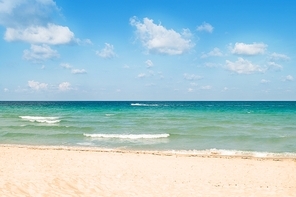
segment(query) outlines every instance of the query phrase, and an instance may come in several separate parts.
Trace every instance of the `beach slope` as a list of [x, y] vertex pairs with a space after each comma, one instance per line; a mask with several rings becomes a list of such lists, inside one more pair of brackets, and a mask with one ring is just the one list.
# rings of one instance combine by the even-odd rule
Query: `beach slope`
[[87, 149], [40, 147], [1, 146], [0, 169], [0, 196], [107, 196], [202, 196], [296, 196], [296, 159], [271, 159], [213, 156], [197, 156], [171, 155], [117, 151], [103, 151]]

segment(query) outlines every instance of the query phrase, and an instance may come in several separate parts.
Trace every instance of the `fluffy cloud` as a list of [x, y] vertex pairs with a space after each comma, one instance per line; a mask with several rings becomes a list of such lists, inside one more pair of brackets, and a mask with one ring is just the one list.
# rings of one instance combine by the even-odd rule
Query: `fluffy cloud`
[[208, 23], [204, 22], [203, 24], [197, 27], [197, 31], [203, 31], [211, 33], [213, 32], [214, 27]]
[[24, 50], [23, 54], [23, 58], [27, 60], [37, 62], [42, 61], [47, 59], [51, 59], [59, 57], [59, 55], [57, 51], [52, 49], [47, 45], [43, 44], [44, 45], [31, 45], [31, 46], [30, 50]]
[[83, 40], [76, 38], [75, 41], [77, 44], [82, 45], [93, 45], [92, 41], [89, 39], [83, 39]]
[[61, 63], [60, 66], [66, 69], [71, 69], [72, 67], [70, 64], [66, 63]]
[[194, 89], [192, 88], [188, 88], [188, 90], [187, 90], [189, 93], [194, 92]]
[[214, 48], [213, 50], [208, 53], [204, 54], [202, 54], [201, 58], [205, 58], [213, 56], [223, 56], [223, 55], [219, 48]]
[[242, 58], [237, 58], [239, 59], [235, 62], [232, 62], [228, 60], [226, 60], [226, 68], [231, 71], [240, 74], [250, 74], [256, 72], [264, 72], [265, 70], [260, 67], [260, 66], [252, 64], [252, 63]]
[[12, 10], [19, 4], [20, 4], [21, 1], [19, 0], [13, 0], [15, 1], [7, 0], [3, 0], [1, 1], [0, 2], [0, 13], [3, 14], [11, 14]]
[[208, 85], [204, 86], [202, 86], [201, 89], [204, 90], [208, 90], [212, 89], [212, 86]]
[[66, 26], [62, 26], [51, 23], [52, 19], [60, 14], [60, 10], [56, 5], [55, 0], [0, 0], [0, 25], [3, 25], [6, 29], [3, 38], [8, 42], [19, 41], [31, 44], [31, 50], [24, 50], [23, 57], [24, 59], [32, 61], [38, 61], [55, 58], [59, 56], [58, 52], [52, 49], [47, 45], [57, 45], [68, 44], [72, 42], [77, 43], [79, 39], [76, 39], [73, 32]]
[[106, 43], [105, 44], [105, 48], [101, 49], [103, 50], [97, 51], [96, 50], [96, 54], [101, 57], [106, 59], [110, 59], [117, 56], [115, 55], [117, 54], [115, 54], [113, 45]]
[[186, 73], [182, 76], [184, 76], [184, 79], [189, 80], [189, 81], [202, 79], [202, 77], [197, 75], [192, 74], [188, 74]]
[[87, 73], [85, 69], [72, 69], [71, 72], [73, 74], [86, 74]]
[[283, 54], [273, 53], [270, 55], [270, 59], [273, 61], [284, 60], [289, 60], [290, 59], [287, 55]]
[[289, 75], [285, 77], [285, 81], [293, 81], [294, 80], [293, 76]]
[[141, 41], [143, 45], [149, 52], [153, 53], [157, 53], [171, 55], [179, 55], [184, 53], [193, 47], [194, 45], [190, 39], [188, 39], [188, 35], [190, 35], [188, 28], [181, 34], [177, 32], [172, 29], [167, 29], [161, 25], [154, 24], [153, 20], [146, 18], [143, 19], [143, 23], [139, 21], [136, 17], [130, 18], [130, 24], [137, 28], [136, 32], [138, 37]]
[[0, 0], [0, 24], [6, 27], [23, 27], [28, 26], [33, 24], [38, 25], [43, 25], [50, 21], [51, 15], [58, 12], [59, 10], [53, 0]]
[[153, 67], [154, 64], [153, 63], [151, 60], [148, 60], [145, 62], [147, 66], [147, 68], [149, 68]]
[[231, 50], [231, 51], [233, 54], [244, 55], [254, 55], [263, 54], [265, 51], [267, 47], [267, 45], [263, 43], [255, 43], [251, 44], [239, 43], [235, 43], [235, 45]]
[[[31, 80], [32, 81], [28, 81], [28, 86], [29, 88], [37, 91], [42, 90], [47, 90], [49, 85], [45, 83], [42, 83], [37, 81]], [[58, 88], [59, 91], [66, 91], [74, 89], [72, 88], [70, 83], [68, 82], [63, 82], [59, 84], [57, 88]]]
[[7, 28], [5, 34], [4, 39], [7, 41], [22, 41], [35, 44], [42, 44], [40, 43], [54, 45], [66, 44], [71, 42], [74, 41], [74, 33], [70, 31], [69, 27], [54, 25], [56, 24], [49, 24], [45, 27], [41, 26], [31, 26], [24, 29], [20, 28], [17, 29], [13, 28]]
[[164, 78], [162, 74], [163, 73], [157, 72], [159, 73], [155, 73], [155, 72], [151, 70], [150, 69], [148, 73], [141, 73], [136, 76], [136, 78], [140, 79], [145, 78], [153, 77], [158, 76], [160, 77], [160, 79]]
[[267, 65], [268, 65], [268, 69], [273, 70], [282, 70], [283, 67], [280, 65], [274, 62], [268, 62]]
[[70, 64], [66, 63], [62, 63], [59, 65], [65, 69], [71, 70], [71, 73], [74, 74], [85, 74], [88, 72], [84, 69], [79, 69], [73, 68]]
[[44, 83], [36, 82], [38, 81], [30, 80], [32, 81], [28, 81], [28, 84], [29, 88], [33, 89], [34, 90], [38, 90], [36, 91], [40, 90], [47, 89], [48, 85], [49, 84]]
[[147, 76], [145, 73], [142, 73], [138, 74], [136, 78], [143, 78]]
[[60, 83], [58, 87], [60, 91], [64, 91], [71, 90], [71, 84], [68, 82], [64, 82]]
[[190, 30], [191, 29], [185, 28], [187, 29], [183, 29], [182, 33], [181, 33], [184, 38], [188, 38], [188, 39], [192, 37], [193, 35]]

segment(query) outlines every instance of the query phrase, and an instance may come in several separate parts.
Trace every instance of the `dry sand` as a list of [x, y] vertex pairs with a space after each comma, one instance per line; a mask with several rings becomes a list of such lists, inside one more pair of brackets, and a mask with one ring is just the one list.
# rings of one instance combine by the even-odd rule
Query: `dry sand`
[[233, 157], [209, 156], [201, 156], [193, 157], [178, 155], [147, 154], [131, 152], [86, 150], [43, 147], [23, 147], [2, 145], [0, 149], [1, 153], [0, 162], [0, 196], [30, 196], [39, 197], [62, 196], [122, 196], [183, 196], [269, 196], [296, 196], [296, 159], [268, 159]]

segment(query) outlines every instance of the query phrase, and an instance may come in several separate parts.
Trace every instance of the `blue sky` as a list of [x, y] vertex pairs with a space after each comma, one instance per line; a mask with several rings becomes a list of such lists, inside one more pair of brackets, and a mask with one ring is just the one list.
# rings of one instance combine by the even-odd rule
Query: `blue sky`
[[296, 2], [285, 0], [256, 1], [220, 0], [151, 0], [147, 1], [131, 0], [100, 0], [96, 1], [62, 0], [0, 0], [0, 100], [296, 100]]

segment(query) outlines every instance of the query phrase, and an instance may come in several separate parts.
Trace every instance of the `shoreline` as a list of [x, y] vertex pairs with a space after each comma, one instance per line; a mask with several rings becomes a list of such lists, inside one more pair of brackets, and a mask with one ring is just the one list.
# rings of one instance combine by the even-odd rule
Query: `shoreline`
[[[272, 160], [276, 161], [285, 160], [291, 160], [296, 162], [296, 153], [270, 153], [262, 152], [240, 151], [222, 150], [216, 149], [204, 150], [198, 151], [200, 150], [140, 150], [108, 148], [95, 147], [75, 146], [38, 145], [9, 144], [0, 144], [0, 148], [4, 147], [21, 148], [36, 150], [58, 150], [75, 151], [90, 152], [111, 153], [126, 154], [124, 153], [135, 154], [153, 155], [164, 156], [187, 157], [215, 158], [230, 158], [228, 159], [235, 158], [244, 159], [265, 160]], [[230, 152], [229, 154], [222, 153], [223, 151]], [[234, 154], [235, 151], [238, 154]]]
[[0, 196], [40, 196], [44, 197], [59, 196], [120, 196], [124, 197], [133, 196], [226, 196], [293, 196], [296, 192], [296, 159], [277, 159], [251, 158], [216, 156], [198, 156], [170, 155], [147, 152], [81, 149], [55, 147], [13, 146], [9, 145], [5, 146], [1, 145], [0, 170], [1, 174], [0, 183]]

